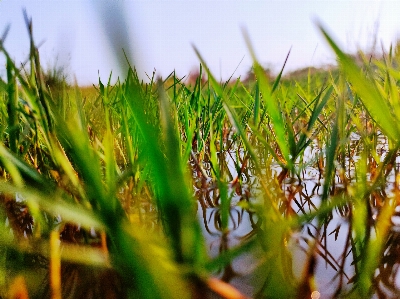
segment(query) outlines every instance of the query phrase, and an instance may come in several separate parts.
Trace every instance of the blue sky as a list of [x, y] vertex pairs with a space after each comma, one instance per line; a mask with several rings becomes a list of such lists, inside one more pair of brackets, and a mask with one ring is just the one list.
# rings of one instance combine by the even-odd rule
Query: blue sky
[[[29, 53], [29, 43], [22, 12], [24, 7], [32, 18], [36, 43], [44, 42], [39, 50], [44, 66], [53, 66], [58, 56], [58, 65], [64, 65], [79, 84], [84, 85], [98, 82], [98, 73], [104, 82], [113, 70], [113, 77], [123, 76], [125, 70], [119, 68], [118, 59], [122, 57], [122, 47], [126, 50], [132, 63], [136, 65], [141, 77], [145, 77], [145, 73], [151, 74], [155, 68], [157, 74], [164, 77], [175, 69], [178, 76], [183, 76], [196, 69], [199, 63], [192, 46], [196, 46], [217, 78], [227, 79], [239, 65], [235, 77], [246, 73], [251, 65], [251, 59], [243, 38], [241, 28], [245, 27], [249, 33], [259, 61], [277, 71], [281, 67], [290, 48], [293, 48], [286, 67], [288, 71], [307, 66], [334, 63], [334, 58], [313, 22], [316, 17], [323, 21], [340, 44], [350, 52], [359, 47], [364, 48], [371, 47], [373, 33], [377, 33], [379, 49], [383, 43], [386, 49], [400, 34], [400, 1], [354, 1], [301, 0], [285, 1], [238, 0], [203, 1], [197, 0], [143, 0], [139, 1], [117, 0], [0, 0], [0, 34], [9, 23], [11, 27], [4, 46], [17, 62], [24, 60]], [[0, 75], [4, 75], [4, 60], [0, 60]]]

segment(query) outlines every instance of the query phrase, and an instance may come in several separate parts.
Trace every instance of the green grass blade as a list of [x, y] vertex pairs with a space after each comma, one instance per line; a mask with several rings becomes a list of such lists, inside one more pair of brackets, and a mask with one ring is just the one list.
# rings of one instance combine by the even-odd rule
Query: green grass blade
[[[315, 102], [314, 108], [311, 113], [311, 116], [308, 122], [306, 132], [301, 132], [300, 135], [299, 140], [297, 144], [297, 153], [299, 153], [307, 147], [312, 140], [310, 137], [310, 135], [315, 124], [321, 114], [322, 111], [325, 106], [330, 98], [333, 91], [333, 86], [330, 86], [325, 93], [325, 94], [320, 102], [320, 100], [323, 90], [319, 93], [318, 94], [310, 104], [314, 102]], [[308, 106], [305, 108], [307, 109], [310, 107]]]
[[255, 127], [259, 122], [260, 120], [260, 96], [259, 85], [260, 84], [256, 83], [255, 88], [254, 106], [253, 119], [253, 123]]
[[8, 86], [7, 90], [8, 96], [7, 106], [8, 118], [9, 144], [10, 148], [12, 152], [17, 153], [18, 142], [19, 136], [19, 119], [17, 110], [18, 106], [18, 90], [16, 78], [14, 71], [13, 65], [10, 59], [11, 58], [7, 58], [7, 65], [6, 63]]
[[284, 159], [286, 163], [287, 168], [290, 169], [293, 167], [291, 158], [290, 153], [290, 148], [288, 144], [287, 136], [286, 132], [284, 119], [277, 99], [273, 97], [271, 89], [270, 90], [268, 79], [263, 69], [257, 60], [249, 38], [247, 33], [244, 30], [243, 34], [246, 41], [247, 46], [249, 50], [253, 60], [253, 66], [255, 74], [256, 74], [260, 90], [265, 104], [266, 110], [271, 120], [275, 134], [275, 138]]
[[[142, 155], [144, 155], [151, 168], [152, 183], [157, 195], [157, 203], [160, 208], [166, 230], [171, 242], [176, 261], [179, 263], [187, 262], [188, 263], [197, 262], [198, 257], [196, 253], [202, 250], [202, 237], [196, 220], [192, 217], [193, 209], [186, 176], [181, 168], [179, 144], [175, 127], [175, 123], [171, 117], [171, 112], [166, 95], [160, 84], [158, 89], [160, 100], [161, 124], [157, 119], [155, 124], [151, 124], [148, 120], [143, 104], [144, 104], [140, 86], [137, 78], [131, 69], [127, 82], [127, 86], [125, 98], [131, 113], [141, 133], [143, 139], [142, 148]], [[161, 133], [156, 124], [161, 125]], [[160, 150], [164, 147], [164, 151]]]
[[272, 87], [271, 93], [275, 93], [274, 92], [278, 87], [282, 77], [283, 72], [289, 57], [291, 52], [291, 47], [287, 55], [283, 65], [281, 69], [281, 70], [276, 78]]
[[5, 193], [13, 195], [17, 194], [28, 202], [29, 205], [38, 206], [43, 210], [54, 216], [61, 216], [63, 221], [73, 223], [77, 223], [88, 229], [93, 227], [99, 229], [104, 229], [105, 227], [101, 219], [90, 210], [85, 209], [83, 206], [77, 205], [66, 201], [62, 197], [62, 190], [59, 190], [51, 194], [39, 191], [38, 189], [34, 189], [27, 187], [23, 187], [15, 186], [6, 182], [0, 182], [0, 190]]
[[46, 190], [50, 192], [54, 191], [54, 184], [48, 182], [40, 175], [36, 169], [34, 169], [24, 161], [17, 157], [12, 153], [2, 144], [0, 144], [0, 165], [4, 167], [10, 174], [16, 185], [18, 186], [22, 185], [23, 182], [39, 189], [40, 190]]
[[393, 115], [393, 110], [388, 101], [382, 97], [376, 86], [375, 82], [363, 74], [360, 69], [352, 59], [341, 50], [333, 40], [326, 30], [321, 24], [317, 24], [320, 30], [329, 44], [336, 54], [341, 68], [352, 85], [352, 88], [357, 92], [360, 97], [362, 102], [371, 116], [381, 128], [384, 133], [392, 140], [396, 142], [400, 141], [400, 132], [398, 124], [400, 120], [396, 120]]

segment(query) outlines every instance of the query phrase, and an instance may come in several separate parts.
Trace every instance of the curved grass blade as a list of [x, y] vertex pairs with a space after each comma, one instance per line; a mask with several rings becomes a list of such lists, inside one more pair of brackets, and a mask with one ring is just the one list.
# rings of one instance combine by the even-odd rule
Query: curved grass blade
[[371, 116], [382, 130], [392, 141], [399, 142], [400, 138], [399, 120], [394, 117], [393, 110], [387, 99], [383, 98], [381, 94], [378, 90], [375, 81], [365, 76], [361, 71], [352, 58], [351, 58], [342, 51], [327, 32], [327, 31], [321, 23], [316, 24], [333, 50], [336, 54], [339, 64], [341, 68], [352, 85], [352, 87], [360, 97], [362, 102]]

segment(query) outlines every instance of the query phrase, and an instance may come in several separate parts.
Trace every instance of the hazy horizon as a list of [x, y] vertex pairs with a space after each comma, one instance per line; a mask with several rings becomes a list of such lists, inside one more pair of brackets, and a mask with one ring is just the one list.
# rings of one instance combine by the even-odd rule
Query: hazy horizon
[[[33, 20], [33, 28], [36, 44], [43, 42], [39, 50], [44, 67], [53, 67], [58, 57], [58, 65], [63, 66], [80, 85], [87, 85], [98, 82], [98, 74], [104, 82], [112, 70], [114, 81], [118, 75], [124, 77], [124, 71], [119, 69], [118, 58], [123, 57], [122, 48], [126, 49], [130, 60], [137, 68], [140, 77], [145, 78], [145, 73], [151, 74], [155, 68], [158, 75], [164, 77], [174, 70], [181, 77], [198, 68], [200, 62], [191, 46], [195, 45], [216, 77], [225, 80], [237, 69], [234, 77], [243, 76], [251, 68], [251, 60], [242, 35], [241, 27], [248, 31], [259, 61], [276, 72], [280, 69], [290, 48], [291, 52], [285, 71], [290, 71], [305, 67], [333, 64], [335, 59], [312, 20], [316, 17], [323, 22], [338, 42], [347, 51], [353, 52], [358, 48], [364, 49], [371, 48], [377, 35], [377, 50], [381, 49], [381, 42], [386, 50], [399, 36], [397, 16], [400, 11], [400, 3], [393, 1], [254, 1], [176, 1], [115, 1], [96, 0], [66, 1], [44, 0], [34, 2], [26, 0], [1, 0], [0, 5], [0, 34], [9, 23], [11, 27], [4, 45], [17, 62], [23, 61], [29, 53], [29, 42], [22, 12], [23, 7]], [[0, 67], [0, 75], [5, 76], [4, 58]]]

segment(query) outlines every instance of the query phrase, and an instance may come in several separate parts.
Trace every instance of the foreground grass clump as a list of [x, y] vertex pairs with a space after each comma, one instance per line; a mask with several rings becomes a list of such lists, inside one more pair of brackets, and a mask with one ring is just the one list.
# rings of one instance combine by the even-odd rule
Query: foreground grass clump
[[[242, 271], [257, 281], [250, 295], [259, 298], [311, 298], [312, 292], [319, 291], [326, 297], [362, 298], [395, 296], [400, 293], [395, 282], [399, 263], [398, 242], [399, 169], [396, 162], [400, 144], [398, 70], [400, 55], [391, 49], [382, 59], [366, 61], [361, 67], [340, 50], [321, 26], [322, 31], [338, 58], [340, 69], [300, 78], [296, 81], [282, 79], [282, 71], [272, 83], [255, 58], [249, 40], [248, 45], [254, 60], [255, 81], [217, 82], [197, 50], [201, 64], [197, 81], [191, 87], [173, 73], [164, 80], [151, 78], [149, 83], [141, 83], [134, 68], [130, 67], [125, 80], [112, 85], [101, 81], [92, 89], [47, 84], [32, 36], [32, 22], [26, 18], [31, 40], [29, 67], [20, 70], [5, 49], [0, 48], [6, 59], [7, 78], [0, 80], [0, 176], [0, 298], [179, 298], [245, 298], [239, 291], [227, 283], [235, 279], [234, 262], [250, 252], [258, 270], [248, 266]], [[321, 265], [334, 272], [329, 294], [319, 285]], [[209, 236], [219, 241], [218, 252], [207, 252]], [[245, 234], [239, 238], [236, 234], [246, 219], [249, 223]], [[204, 72], [209, 80], [202, 80]]]

